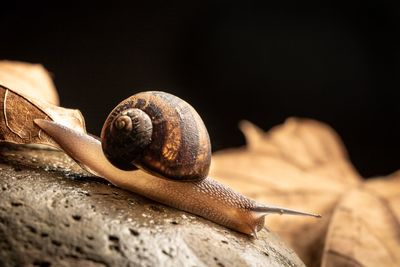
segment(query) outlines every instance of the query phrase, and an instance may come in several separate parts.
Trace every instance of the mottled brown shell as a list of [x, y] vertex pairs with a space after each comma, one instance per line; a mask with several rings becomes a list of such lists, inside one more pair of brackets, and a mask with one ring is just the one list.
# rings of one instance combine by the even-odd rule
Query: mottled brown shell
[[[168, 93], [156, 91], [149, 91], [136, 94], [122, 101], [109, 115], [103, 127], [101, 135], [103, 149], [108, 159], [116, 166], [125, 169], [138, 167], [163, 177], [178, 180], [197, 180], [204, 179], [208, 174], [211, 158], [211, 146], [208, 133], [202, 120], [196, 111], [187, 103], [181, 99]], [[132, 119], [133, 125], [126, 126], [127, 117]], [[133, 129], [132, 134], [127, 134], [129, 129]], [[128, 114], [129, 110], [139, 110]], [[147, 124], [151, 120], [151, 127]]]

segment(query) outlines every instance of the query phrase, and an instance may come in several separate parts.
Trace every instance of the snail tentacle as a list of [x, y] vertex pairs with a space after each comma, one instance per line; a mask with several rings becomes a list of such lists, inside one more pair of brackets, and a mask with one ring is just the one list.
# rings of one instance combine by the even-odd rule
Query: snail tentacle
[[316, 217], [318, 218], [322, 216], [318, 214], [316, 214], [303, 212], [291, 209], [281, 207], [273, 206], [267, 206], [260, 204], [251, 209], [254, 212], [261, 214], [265, 214], [265, 215], [273, 213], [284, 215], [282, 214], [289, 215], [294, 215], [305, 216]]

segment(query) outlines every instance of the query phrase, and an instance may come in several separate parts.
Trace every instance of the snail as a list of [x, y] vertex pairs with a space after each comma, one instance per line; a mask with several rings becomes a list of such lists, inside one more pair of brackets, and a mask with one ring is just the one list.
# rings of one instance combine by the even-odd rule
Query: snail
[[192, 213], [239, 232], [257, 237], [257, 232], [263, 228], [265, 216], [270, 213], [298, 215], [321, 217], [319, 215], [278, 207], [261, 204], [238, 193], [208, 176], [208, 172], [211, 160], [211, 146], [207, 131], [199, 115], [189, 104], [177, 97], [164, 92], [150, 91], [136, 94], [121, 102], [110, 114], [106, 120], [101, 133], [102, 142], [97, 138], [52, 121], [36, 119], [35, 123], [58, 143], [63, 150], [76, 161], [94, 174], [104, 178], [116, 186], [136, 193], [164, 204]]

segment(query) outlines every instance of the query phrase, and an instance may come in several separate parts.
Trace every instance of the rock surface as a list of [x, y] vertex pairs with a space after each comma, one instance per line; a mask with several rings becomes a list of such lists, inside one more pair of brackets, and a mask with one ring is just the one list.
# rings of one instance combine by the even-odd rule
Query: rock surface
[[24, 147], [2, 146], [0, 153], [1, 160], [0, 167], [0, 266], [231, 266], [304, 266], [295, 253], [290, 249], [273, 233], [263, 230], [259, 233], [259, 239], [254, 238], [232, 231], [201, 218], [163, 205], [115, 187], [103, 180], [92, 177], [83, 171], [61, 152]]

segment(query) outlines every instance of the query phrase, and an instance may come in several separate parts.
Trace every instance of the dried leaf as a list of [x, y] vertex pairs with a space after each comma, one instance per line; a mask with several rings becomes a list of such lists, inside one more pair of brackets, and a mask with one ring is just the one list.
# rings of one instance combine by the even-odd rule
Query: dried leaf
[[324, 250], [322, 267], [345, 266], [360, 266], [364, 267], [385, 266], [400, 266], [400, 172], [390, 177], [386, 178], [372, 180], [346, 194], [337, 206], [330, 222], [329, 228]]
[[321, 213], [325, 217], [321, 222], [306, 218], [272, 217], [267, 221], [267, 225], [278, 232], [293, 247], [308, 266], [318, 266], [321, 260], [323, 267], [340, 266], [400, 266], [400, 171], [389, 177], [364, 181], [355, 170], [349, 161], [343, 145], [332, 129], [321, 123], [310, 120], [291, 118], [282, 125], [276, 127], [267, 133], [248, 122], [242, 122], [240, 126], [246, 137], [247, 146], [243, 148], [226, 150], [215, 154], [211, 171], [213, 175], [237, 190], [260, 201], [272, 203], [292, 208]]
[[283, 125], [277, 126], [265, 133], [254, 125], [247, 121], [240, 122], [240, 127], [244, 134], [248, 145], [248, 150], [252, 152], [274, 156], [306, 172], [321, 175], [327, 180], [334, 180], [346, 184], [356, 184], [360, 181], [360, 177], [348, 160], [348, 156], [344, 146], [340, 139], [333, 129], [327, 125], [310, 119], [289, 118]]
[[58, 145], [34, 123], [34, 119], [44, 119], [53, 120], [65, 125], [84, 132], [86, 131], [83, 117], [79, 111], [62, 108], [42, 101], [24, 96], [5, 87], [0, 84], [0, 110], [1, 114], [0, 121], [0, 141], [5, 142], [19, 144], [43, 144], [58, 147]]
[[13, 91], [31, 98], [36, 98], [54, 105], [59, 105], [59, 99], [57, 91], [47, 70], [41, 64], [32, 64], [23, 62], [2, 60], [0, 62], [0, 84], [8, 88], [12, 88]]
[[305, 217], [273, 216], [267, 219], [267, 226], [281, 235], [295, 250], [307, 265], [315, 264], [315, 260], [320, 253], [332, 210], [345, 191], [361, 183], [361, 178], [347, 159], [347, 154], [340, 140], [331, 128], [324, 124], [312, 120], [291, 118], [282, 125], [274, 128], [266, 133], [248, 122], [243, 122], [240, 126], [246, 137], [248, 147], [242, 148], [225, 150], [214, 154], [211, 171], [211, 175], [222, 182], [231, 186], [236, 190], [259, 201], [322, 214], [324, 219], [320, 220]]

